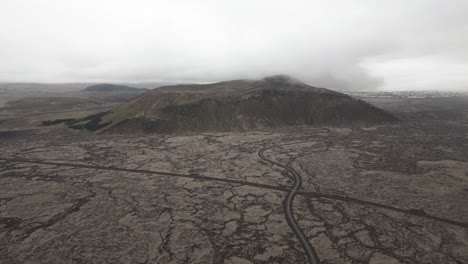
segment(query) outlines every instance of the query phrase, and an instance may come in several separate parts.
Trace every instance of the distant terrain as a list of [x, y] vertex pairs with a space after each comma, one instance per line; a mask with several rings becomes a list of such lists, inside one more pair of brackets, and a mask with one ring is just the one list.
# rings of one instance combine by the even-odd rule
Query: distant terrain
[[[127, 99], [131, 99], [131, 94], [140, 94], [149, 89], [154, 89], [166, 85], [170, 85], [173, 83], [163, 82], [142, 82], [138, 83], [115, 83], [111, 84], [101, 83], [0, 83], [0, 108], [6, 105], [10, 101], [26, 98], [61, 97], [69, 97], [87, 99], [95, 99], [111, 101], [114, 100], [112, 98], [120, 100], [122, 102]], [[96, 93], [96, 91], [86, 91], [89, 90], [100, 89], [109, 90], [104, 87], [114, 87], [118, 88], [111, 91], [128, 94], [125, 100], [121, 95], [113, 93]], [[118, 89], [123, 87], [124, 91], [123, 91]], [[140, 88], [135, 90], [130, 88]], [[131, 89], [126, 89], [127, 86]]]
[[98, 100], [87, 99], [68, 97], [27, 97], [21, 99], [9, 101], [5, 107], [1, 110], [12, 110], [25, 113], [28, 112], [37, 112], [37, 113], [53, 111], [59, 111], [65, 109], [71, 109], [69, 110], [84, 108], [90, 108], [103, 106], [103, 102]]
[[137, 88], [124, 85], [106, 84], [97, 84], [89, 86], [81, 91], [80, 93], [84, 95], [89, 98], [95, 98], [103, 101], [114, 102], [120, 102], [118, 103], [126, 102], [148, 91], [148, 89], [144, 88]]
[[81, 91], [90, 92], [143, 92], [148, 90], [149, 89], [141, 88], [137, 88], [124, 85], [106, 84], [98, 84], [94, 85], [91, 85]]
[[17, 84], [0, 84], [0, 119], [1, 129], [14, 129], [37, 128], [44, 121], [51, 119], [63, 119], [78, 118], [110, 109], [120, 104], [128, 101], [148, 91], [146, 88], [136, 88], [124, 85], [110, 84], [40, 84], [15, 83]]

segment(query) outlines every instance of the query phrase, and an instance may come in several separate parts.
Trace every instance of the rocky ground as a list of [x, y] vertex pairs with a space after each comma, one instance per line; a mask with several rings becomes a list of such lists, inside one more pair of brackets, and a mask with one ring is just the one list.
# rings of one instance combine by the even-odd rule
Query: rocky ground
[[0, 133], [0, 263], [306, 263], [306, 258], [300, 243], [286, 222], [282, 204], [292, 180], [286, 171], [261, 160], [256, 153], [264, 147], [277, 146], [263, 153], [268, 157], [293, 167], [302, 175], [303, 185], [294, 202], [294, 213], [301, 227], [323, 263], [468, 263], [468, 125], [468, 121], [446, 123], [412, 122], [376, 127], [295, 127], [281, 130], [241, 133], [129, 136], [102, 135], [59, 129], [41, 129]]

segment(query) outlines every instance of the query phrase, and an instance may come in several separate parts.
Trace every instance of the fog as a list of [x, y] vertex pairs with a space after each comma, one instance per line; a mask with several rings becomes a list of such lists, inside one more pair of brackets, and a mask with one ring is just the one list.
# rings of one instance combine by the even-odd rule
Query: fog
[[123, 1], [113, 0], [2, 0], [0, 4], [0, 82], [144, 82], [153, 81], [176, 82], [209, 82], [241, 78], [257, 78], [274, 74], [287, 74], [314, 85], [340, 89], [372, 89], [395, 90], [411, 89], [452, 90], [468, 90], [468, 0], [396, 0], [392, 1], [360, 0], [295, 1], [249, 0], [224, 1], [216, 0], [187, 1], [175, 0], [168, 1], [142, 0]]

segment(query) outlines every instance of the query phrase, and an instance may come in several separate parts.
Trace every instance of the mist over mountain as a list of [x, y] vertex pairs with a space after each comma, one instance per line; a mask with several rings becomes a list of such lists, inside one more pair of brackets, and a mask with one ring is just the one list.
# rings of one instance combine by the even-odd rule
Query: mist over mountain
[[145, 1], [137, 0], [137, 4], [127, 1], [94, 0], [70, 1], [47, 1], [5, 0], [0, 11], [2, 30], [0, 56], [0, 82], [66, 82], [111, 83], [160, 82], [179, 83], [205, 83], [236, 79], [252, 78], [257, 79], [282, 72], [297, 77], [309, 84], [345, 90], [374, 90], [379, 88], [389, 90], [468, 90], [468, 34], [467, 19], [468, 1], [454, 0], [448, 4], [441, 0], [349, 1], [341, 0], [319, 1], [294, 0], [290, 1], [263, 0], [255, 1], [223, 1], [205, 0], [193, 2], [181, 0], [169, 1]]

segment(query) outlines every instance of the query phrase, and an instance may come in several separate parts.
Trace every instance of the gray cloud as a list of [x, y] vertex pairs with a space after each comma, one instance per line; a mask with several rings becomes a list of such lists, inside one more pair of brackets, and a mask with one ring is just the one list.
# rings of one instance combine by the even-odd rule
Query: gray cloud
[[226, 1], [213, 0], [191, 1], [174, 0], [170, 1], [138, 0], [129, 1], [109, 0], [41, 0], [4, 0], [0, 5], [0, 81], [72, 82], [111, 81], [115, 82], [150, 81], [189, 81], [206, 82], [238, 78], [256, 78], [272, 74], [288, 74], [315, 85], [333, 88], [360, 89], [468, 89], [468, 19], [465, 13], [468, 9], [468, 2], [464, 0], [403, 0], [385, 1], [359, 0], [354, 1], [338, 0], [317, 1], [305, 0], [276, 1], [272, 0], [250, 1], [246, 0]]

